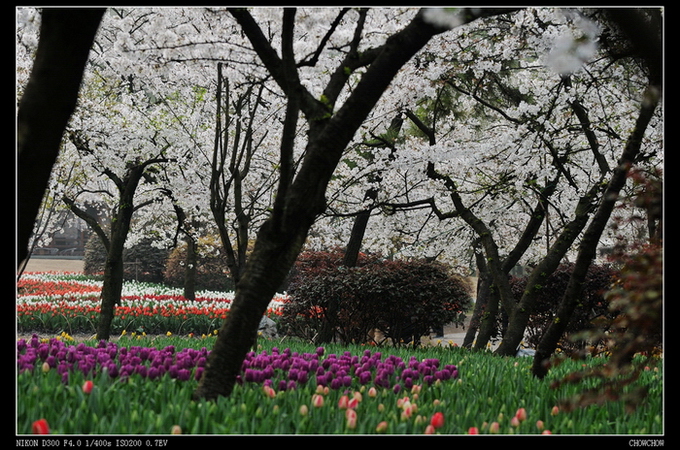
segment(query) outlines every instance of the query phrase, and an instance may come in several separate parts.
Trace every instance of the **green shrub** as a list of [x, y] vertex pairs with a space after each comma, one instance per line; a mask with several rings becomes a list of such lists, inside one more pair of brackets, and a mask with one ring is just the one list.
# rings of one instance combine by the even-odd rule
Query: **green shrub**
[[[206, 236], [198, 240], [198, 248], [196, 282], [196, 289], [201, 290], [229, 291], [234, 289], [233, 283], [228, 270], [227, 259], [224, 251], [218, 238], [214, 236]], [[170, 254], [166, 263], [164, 278], [164, 282], [170, 286], [179, 287], [183, 285], [185, 273], [185, 265], [187, 245], [183, 244], [175, 248]]]
[[[330, 263], [325, 267], [316, 267], [311, 275], [307, 273], [296, 278], [289, 290], [290, 300], [284, 307], [279, 326], [284, 333], [309, 340], [325, 342], [329, 331], [332, 339], [344, 343], [361, 343], [373, 340], [379, 344], [384, 341], [371, 333], [375, 330], [380, 330], [385, 338], [397, 345], [411, 342], [417, 346], [420, 337], [451, 322], [462, 323], [465, 312], [471, 304], [469, 288], [464, 278], [451, 275], [446, 267], [440, 264], [416, 260], [381, 261], [376, 258], [370, 258], [359, 267], [349, 268]], [[320, 259], [332, 256], [327, 254], [321, 255]]]

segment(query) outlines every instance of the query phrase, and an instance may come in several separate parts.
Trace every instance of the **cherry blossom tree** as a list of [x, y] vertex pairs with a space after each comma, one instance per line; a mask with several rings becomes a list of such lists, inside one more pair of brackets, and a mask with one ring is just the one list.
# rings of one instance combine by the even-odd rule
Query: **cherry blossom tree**
[[[535, 265], [534, 275], [543, 277], [565, 257], [575, 256], [571, 246], [603, 197], [604, 183], [619, 158], [619, 150], [625, 143], [624, 130], [634, 129], [634, 119], [646, 82], [633, 63], [603, 53], [597, 56], [595, 42], [600, 32], [598, 23], [577, 12], [543, 9], [515, 13], [512, 21], [489, 21], [466, 27], [463, 34], [449, 33], [439, 36], [431, 48], [464, 50], [459, 52], [422, 52], [410, 66], [420, 74], [420, 85], [395, 82], [385, 98], [394, 98], [392, 107], [408, 108], [407, 115], [420, 132], [420, 138], [413, 134], [400, 144], [413, 150], [397, 152], [397, 159], [385, 156], [382, 161], [392, 169], [382, 171], [380, 191], [383, 195], [373, 203], [382, 205], [391, 214], [371, 223], [377, 224], [368, 248], [389, 248], [395, 230], [401, 230], [418, 252], [441, 253], [422, 245], [430, 241], [453, 250], [458, 257], [464, 254], [459, 245], [475, 248], [475, 242], [485, 242], [482, 273], [494, 264], [497, 284], [504, 283], [510, 270], [519, 262]], [[512, 355], [523, 334], [525, 317], [519, 314], [501, 351]], [[450, 225], [455, 241], [443, 239], [442, 218], [464, 220], [475, 233], [464, 233], [460, 226]], [[660, 149], [659, 128], [654, 126], [646, 137], [641, 152], [651, 156]], [[484, 348], [496, 320], [489, 320], [484, 334], [478, 336], [477, 345]], [[391, 206], [420, 205], [428, 208], [406, 213], [396, 212]], [[515, 307], [506, 290], [503, 307], [511, 316]], [[347, 205], [353, 198], [361, 202], [361, 194], [342, 190]], [[529, 314], [532, 295], [527, 296], [519, 309]], [[495, 319], [493, 300], [487, 307], [487, 317]], [[348, 176], [337, 177], [338, 184], [344, 185]], [[470, 343], [477, 327], [470, 327]], [[402, 189], [408, 178], [411, 189]], [[539, 277], [530, 285], [541, 286]], [[536, 198], [538, 203], [533, 207], [529, 199]], [[565, 44], [579, 42], [574, 49]], [[414, 97], [413, 91], [427, 95]], [[428, 177], [437, 183], [428, 185]]]
[[[237, 288], [230, 315], [220, 330], [216, 343], [194, 397], [211, 399], [231, 392], [244, 356], [254, 343], [259, 322], [277, 288], [284, 280], [298, 255], [317, 216], [324, 211], [326, 188], [346, 147], [401, 67], [433, 37], [447, 29], [427, 20], [427, 11], [421, 11], [401, 30], [389, 36], [382, 45], [358, 51], [368, 12], [361, 10], [354, 13], [354, 31], [343, 45], [344, 51], [321, 94], [316, 96], [303, 84], [296, 49], [296, 10], [284, 9], [280, 21], [280, 47], [271, 44], [251, 13], [244, 10], [230, 10], [270, 74], [288, 97], [280, 150], [280, 174], [276, 197], [270, 217], [260, 229], [245, 271]], [[293, 159], [298, 116], [302, 112], [308, 128], [305, 155], [296, 173]], [[342, 94], [352, 73], [361, 68], [366, 68], [359, 81], [346, 96]], [[466, 10], [456, 17], [464, 23], [478, 18], [471, 12]], [[321, 44], [313, 54], [320, 54], [327, 49], [323, 38]], [[327, 29], [335, 32], [335, 21]], [[497, 14], [497, 11], [486, 10], [484, 14]]]

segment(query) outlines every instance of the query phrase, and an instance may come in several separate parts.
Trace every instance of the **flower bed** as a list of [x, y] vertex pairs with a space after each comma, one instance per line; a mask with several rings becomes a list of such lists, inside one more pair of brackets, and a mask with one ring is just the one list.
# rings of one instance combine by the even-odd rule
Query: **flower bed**
[[[413, 356], [406, 361], [399, 357], [392, 355], [383, 358], [382, 353], [365, 350], [361, 356], [353, 355], [348, 351], [338, 355], [334, 354], [324, 355], [325, 350], [321, 347], [314, 352], [300, 353], [275, 347], [269, 352], [249, 352], [243, 363], [243, 373], [238, 378], [237, 383], [255, 383], [281, 390], [295, 389], [299, 385], [327, 386], [335, 390], [343, 389], [355, 385], [373, 385], [398, 391], [403, 387], [409, 389], [418, 384], [430, 385], [437, 381], [446, 381], [458, 378], [458, 368], [454, 365], [439, 366], [439, 360], [431, 358], [419, 361]], [[84, 343], [70, 345], [58, 338], [42, 339], [35, 335], [30, 340], [18, 339], [17, 344], [17, 364], [19, 373], [30, 372], [39, 367], [42, 371], [56, 370], [67, 384], [70, 372], [77, 371], [86, 376], [96, 376], [103, 372], [113, 378], [126, 378], [133, 374], [153, 380], [166, 374], [178, 380], [199, 379], [210, 352], [204, 347], [198, 350], [190, 348], [178, 350], [172, 345], [160, 349], [137, 346], [126, 347], [114, 342], [101, 341], [95, 348]]]
[[[134, 332], [142, 333], [211, 334], [227, 316], [233, 297], [233, 292], [199, 291], [195, 300], [188, 300], [183, 297], [180, 290], [150, 283], [125, 282], [120, 305], [115, 306], [112, 333]], [[19, 332], [74, 333], [89, 333], [95, 330], [100, 308], [101, 283], [76, 274], [62, 273], [29, 273], [22, 276], [17, 285], [17, 328]], [[268, 309], [268, 316], [277, 316], [286, 297], [282, 294], [273, 299]]]

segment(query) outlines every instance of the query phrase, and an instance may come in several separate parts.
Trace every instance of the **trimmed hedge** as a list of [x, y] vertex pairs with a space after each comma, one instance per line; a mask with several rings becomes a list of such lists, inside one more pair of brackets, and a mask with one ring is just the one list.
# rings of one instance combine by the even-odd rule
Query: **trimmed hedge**
[[[606, 319], [611, 319], [615, 316], [609, 309], [609, 303], [605, 298], [605, 294], [612, 286], [616, 278], [617, 272], [609, 266], [592, 264], [589, 269], [584, 283], [581, 299], [570, 321], [566, 331], [566, 335], [596, 329]], [[541, 288], [536, 306], [530, 317], [525, 334], [525, 343], [534, 348], [538, 345], [543, 334], [553, 319], [565, 291], [574, 265], [571, 263], [560, 265]], [[525, 288], [528, 277], [517, 278], [513, 277], [510, 282], [515, 299], [519, 301]], [[575, 350], [583, 344], [563, 340], [560, 344], [564, 350]], [[503, 322], [503, 317], [499, 315], [499, 321]]]
[[462, 324], [465, 312], [472, 303], [469, 287], [465, 279], [450, 274], [446, 266], [421, 260], [381, 260], [374, 256], [364, 255], [358, 267], [349, 268], [339, 265], [342, 255], [337, 252], [302, 255], [290, 285], [289, 293], [290, 299], [284, 306], [279, 328], [283, 333], [316, 342], [322, 342], [327, 339], [329, 329], [331, 339], [345, 344], [370, 342], [381, 344], [388, 339], [397, 346], [410, 343], [418, 346], [420, 337], [453, 322]]

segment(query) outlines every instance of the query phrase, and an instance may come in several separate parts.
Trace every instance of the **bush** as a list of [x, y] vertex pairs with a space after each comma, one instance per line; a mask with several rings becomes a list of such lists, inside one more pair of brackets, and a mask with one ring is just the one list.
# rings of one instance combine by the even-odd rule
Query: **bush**
[[[366, 256], [361, 266], [350, 268], [339, 266], [331, 253], [319, 255], [319, 259], [328, 261], [327, 266], [315, 266], [312, 276], [307, 272], [294, 278], [289, 290], [290, 300], [284, 307], [279, 326], [283, 333], [318, 342], [326, 340], [324, 332], [329, 330], [333, 340], [348, 344], [372, 341], [379, 344], [388, 338], [396, 345], [412, 342], [417, 346], [419, 337], [452, 322], [463, 323], [464, 313], [471, 304], [469, 287], [463, 278], [451, 275], [444, 265], [417, 260], [409, 261], [379, 261], [376, 257]], [[381, 330], [384, 340], [373, 335], [373, 330]], [[306, 255], [301, 265], [310, 260], [310, 255]]]
[[[224, 251], [218, 238], [214, 236], [208, 236], [198, 239], [197, 273], [196, 276], [196, 289], [201, 290], [229, 291], [234, 289], [232, 280], [228, 270], [227, 260]], [[166, 284], [175, 287], [181, 287], [184, 281], [187, 244], [183, 244], [173, 250], [167, 260], [164, 277]]]
[[[605, 292], [611, 287], [615, 279], [616, 270], [604, 265], [591, 265], [584, 283], [581, 301], [573, 314], [565, 334], [582, 332], [596, 328], [605, 319], [611, 318], [612, 314], [609, 310], [609, 303], [604, 297]], [[525, 343], [532, 347], [536, 347], [545, 331], [553, 319], [567, 286], [574, 264], [562, 264], [548, 279], [540, 291], [536, 304], [535, 309], [531, 315], [526, 330]], [[528, 277], [517, 278], [513, 277], [510, 283], [515, 298], [518, 302], [526, 286]], [[563, 349], [574, 350], [581, 345], [564, 340], [560, 344]]]

